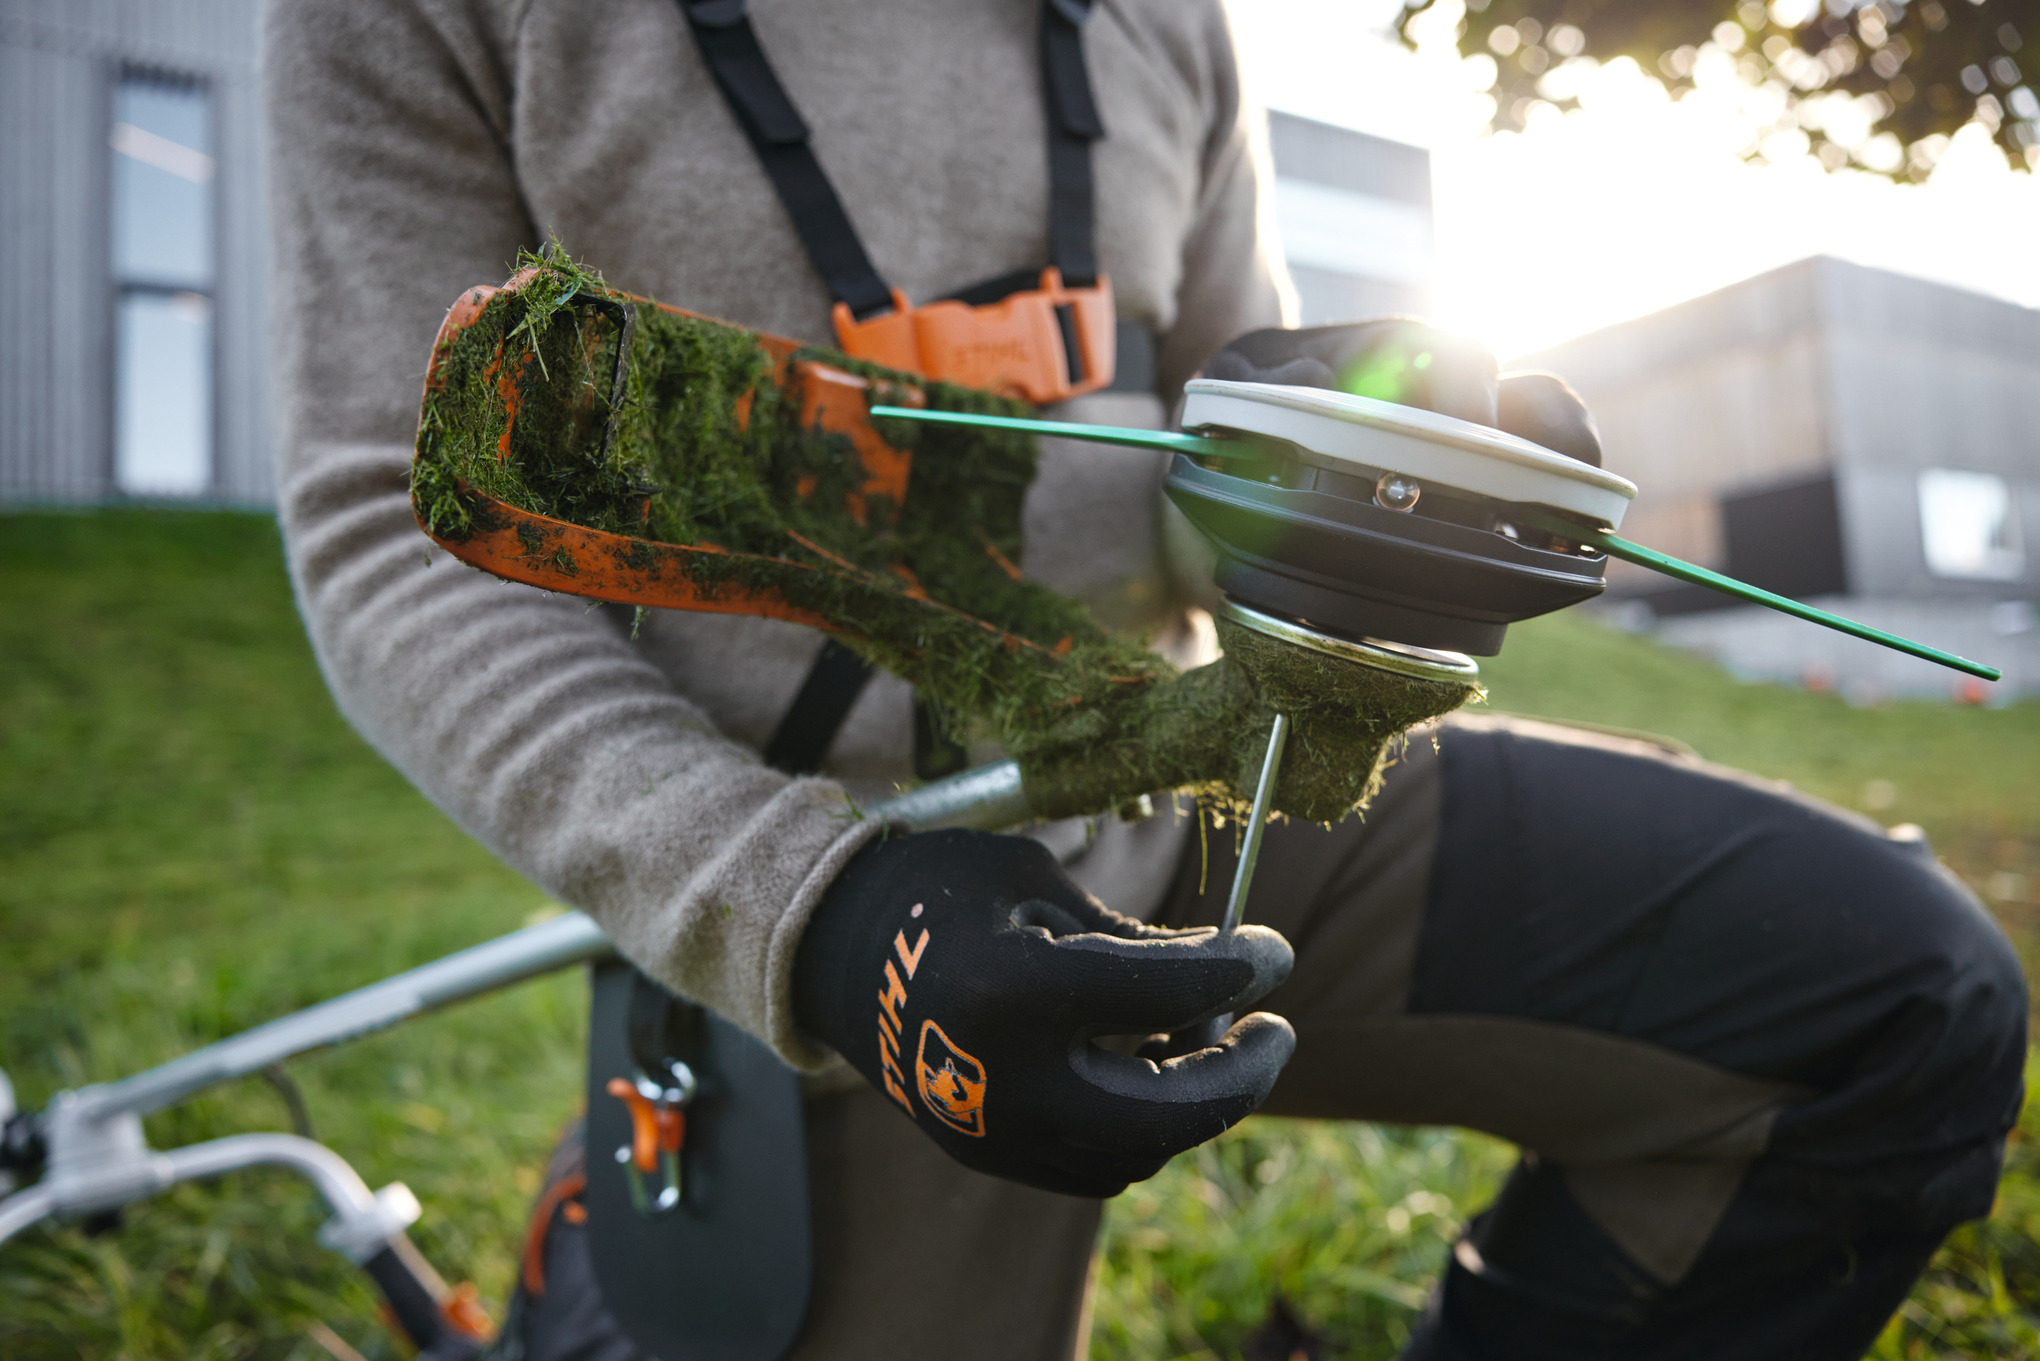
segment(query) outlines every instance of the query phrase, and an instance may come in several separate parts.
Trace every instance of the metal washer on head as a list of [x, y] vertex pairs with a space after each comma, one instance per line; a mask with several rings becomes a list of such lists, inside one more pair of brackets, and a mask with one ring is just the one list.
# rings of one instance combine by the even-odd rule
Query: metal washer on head
[[1328, 634], [1226, 599], [1219, 604], [1216, 615], [1260, 634], [1342, 660], [1416, 679], [1448, 684], [1473, 685], [1479, 682], [1479, 666], [1471, 656], [1456, 652], [1426, 649], [1374, 639], [1354, 639]]

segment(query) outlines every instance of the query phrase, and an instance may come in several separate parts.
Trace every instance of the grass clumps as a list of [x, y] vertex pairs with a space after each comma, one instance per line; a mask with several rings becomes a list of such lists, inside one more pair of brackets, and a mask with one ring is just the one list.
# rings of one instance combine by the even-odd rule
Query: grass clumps
[[1027, 772], [1029, 799], [1044, 813], [1088, 813], [1092, 789], [1101, 785], [1127, 789], [1191, 788], [1226, 815], [1244, 816], [1263, 761], [1274, 713], [1289, 713], [1293, 724], [1272, 802], [1281, 812], [1316, 821], [1333, 821], [1364, 805], [1378, 787], [1385, 758], [1408, 727], [1458, 707], [1473, 693], [1472, 687], [1417, 680], [1342, 661], [1260, 635], [1223, 619], [1217, 622], [1225, 659], [1190, 672], [1144, 696], [1131, 723], [1126, 706], [1076, 714], [1012, 740], [1012, 749]]
[[[1021, 761], [1034, 808], [1046, 817], [1101, 812], [1158, 789], [1191, 788], [1224, 808], [1248, 799], [1274, 712], [1290, 712], [1298, 727], [1276, 808], [1328, 821], [1365, 802], [1387, 741], [1411, 724], [1458, 707], [1473, 689], [1409, 681], [1229, 630], [1227, 660], [1184, 676], [1136, 642], [1104, 631], [1082, 605], [1020, 575], [1022, 505], [1037, 461], [1032, 437], [999, 431], [880, 421], [886, 457], [910, 461], [905, 482], [875, 474], [873, 450], [811, 418], [804, 364], [863, 378], [866, 400], [985, 414], [1025, 414], [1017, 401], [878, 368], [830, 350], [772, 346], [753, 333], [615, 291], [556, 247], [525, 259], [511, 287], [462, 300], [475, 319], [442, 341], [421, 416], [412, 493], [421, 524], [452, 542], [495, 527], [494, 502], [634, 541], [613, 550], [625, 565], [644, 573], [679, 571], [699, 595], [725, 605], [767, 600], [823, 621], [851, 647], [918, 687], [952, 736], [990, 735]], [[520, 556], [575, 576], [578, 562], [543, 525], [522, 522]], [[715, 550], [659, 554], [652, 545], [687, 545]], [[589, 585], [590, 592], [630, 602], [629, 592]]]

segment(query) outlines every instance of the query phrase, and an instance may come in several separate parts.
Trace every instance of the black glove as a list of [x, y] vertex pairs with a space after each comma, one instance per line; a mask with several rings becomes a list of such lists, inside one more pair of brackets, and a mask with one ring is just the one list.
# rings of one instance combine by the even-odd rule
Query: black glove
[[1477, 342], [1405, 317], [1298, 330], [1270, 329], [1247, 333], [1224, 347], [1204, 366], [1205, 377], [1326, 388], [1430, 410], [1512, 433], [1548, 449], [1600, 467], [1601, 449], [1598, 434], [1582, 399], [1557, 375], [1532, 371], [1501, 375], [1492, 354]]
[[1095, 1037], [1179, 1030], [1262, 997], [1288, 974], [1294, 956], [1281, 936], [1269, 929], [1163, 931], [1105, 909], [1083, 894], [1041, 844], [1018, 837], [950, 829], [883, 840], [860, 852], [831, 886], [797, 947], [792, 998], [798, 1025], [836, 1049], [950, 1155], [974, 1169], [1051, 1191], [1104, 1198], [1152, 1175], [1177, 1153], [1208, 1140], [1250, 1113], [1264, 1100], [1294, 1048], [1295, 1034], [1284, 1020], [1261, 1012], [1240, 1019], [1215, 1046], [1161, 1063], [1100, 1047]]

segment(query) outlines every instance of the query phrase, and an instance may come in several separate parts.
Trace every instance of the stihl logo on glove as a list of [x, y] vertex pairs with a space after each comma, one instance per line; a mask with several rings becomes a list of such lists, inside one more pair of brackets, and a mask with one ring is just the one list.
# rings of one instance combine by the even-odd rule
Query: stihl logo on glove
[[[928, 1111], [953, 1130], [976, 1137], [984, 1135], [983, 1106], [987, 1082], [983, 1064], [956, 1045], [935, 1021], [927, 1018], [921, 1025], [915, 1065], [916, 1087]], [[880, 1070], [884, 1088], [911, 1117], [916, 1115], [902, 1066], [903, 1011], [909, 1002], [905, 982], [912, 980], [931, 939], [931, 932], [924, 926], [910, 949], [904, 930], [894, 933], [892, 957], [883, 962], [884, 985], [878, 993], [878, 1031]], [[918, 920], [923, 914], [925, 905], [916, 903], [909, 914]]]
[[[899, 963], [888, 957], [883, 963], [884, 986], [878, 992], [878, 1036], [880, 1067], [884, 1088], [912, 1117], [915, 1113], [901, 1061], [903, 1024], [900, 1013], [908, 997], [901, 975], [902, 968], [906, 981], [912, 979], [930, 939], [930, 932], [924, 926], [912, 950], [908, 948], [904, 931], [896, 932], [893, 944]], [[920, 918], [925, 907], [917, 902], [911, 910], [911, 917]]]
[[977, 1138], [984, 1135], [983, 1105], [987, 1083], [983, 1066], [976, 1059], [955, 1046], [933, 1019], [923, 1021], [916, 1067], [920, 1095], [930, 1111], [952, 1128]]

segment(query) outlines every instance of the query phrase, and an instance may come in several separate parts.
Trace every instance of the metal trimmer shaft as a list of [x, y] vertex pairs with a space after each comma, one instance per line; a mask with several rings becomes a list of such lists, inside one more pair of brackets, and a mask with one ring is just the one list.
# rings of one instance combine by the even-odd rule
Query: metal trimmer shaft
[[1274, 791], [1279, 775], [1290, 727], [1289, 715], [1277, 713], [1274, 718], [1241, 849], [1222, 925], [1223, 930], [1229, 932], [1237, 928], [1243, 919], [1248, 894], [1260, 851]]

